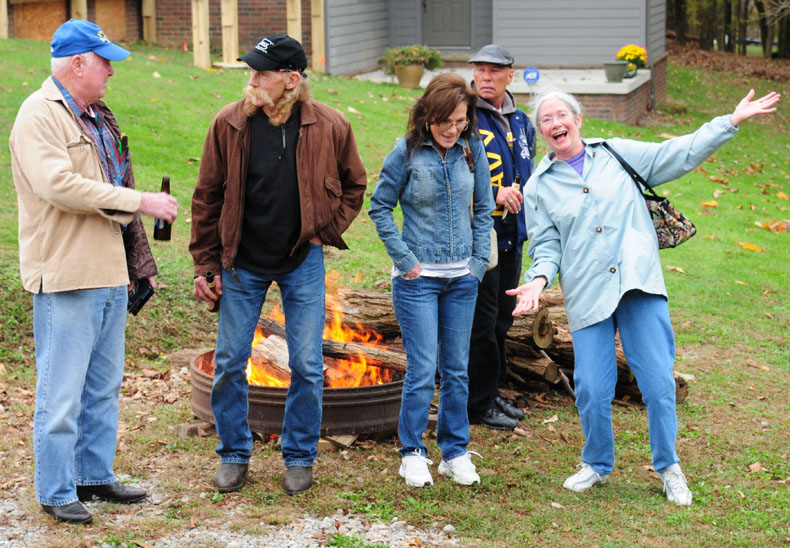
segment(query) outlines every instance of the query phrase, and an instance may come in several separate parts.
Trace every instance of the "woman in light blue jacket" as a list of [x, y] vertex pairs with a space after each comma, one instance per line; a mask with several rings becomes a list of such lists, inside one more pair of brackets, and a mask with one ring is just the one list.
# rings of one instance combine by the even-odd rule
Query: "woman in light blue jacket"
[[[474, 132], [476, 94], [458, 74], [445, 73], [435, 77], [411, 110], [406, 137], [398, 140], [393, 150], [386, 158], [371, 200], [370, 216], [393, 263], [393, 303], [407, 357], [407, 370], [404, 382], [399, 425], [402, 462], [399, 472], [408, 485], [420, 487], [433, 482], [428, 466], [427, 449], [421, 438], [427, 426], [430, 403], [433, 399], [437, 361], [441, 380], [436, 436], [443, 456], [438, 472], [465, 486], [481, 481], [468, 453], [469, 427], [467, 413], [469, 344], [478, 284], [488, 265], [493, 204], [485, 150]], [[396, 225], [392, 211], [399, 202], [403, 215], [402, 232]]]
[[[563, 487], [580, 492], [606, 480], [614, 465], [614, 442], [610, 407], [617, 378], [614, 332], [619, 331], [625, 356], [637, 380], [647, 408], [653, 465], [663, 480], [668, 500], [679, 505], [691, 505], [692, 497], [674, 451], [677, 432], [673, 370], [675, 349], [658, 249], [657, 236], [643, 198], [630, 176], [603, 145], [603, 139], [581, 139], [581, 108], [574, 97], [557, 90], [548, 90], [535, 98], [535, 124], [551, 151], [541, 162], [524, 189], [531, 267], [524, 277], [527, 283], [507, 292], [519, 296], [514, 315], [537, 308], [539, 296], [558, 273], [573, 341], [576, 402], [585, 439], [580, 470], [566, 480]], [[692, 170], [736, 134], [739, 123], [759, 114], [774, 112], [780, 96], [773, 92], [755, 101], [752, 89], [730, 115], [717, 117], [693, 133], [657, 144], [614, 138], [608, 144], [652, 186], [673, 180]]]

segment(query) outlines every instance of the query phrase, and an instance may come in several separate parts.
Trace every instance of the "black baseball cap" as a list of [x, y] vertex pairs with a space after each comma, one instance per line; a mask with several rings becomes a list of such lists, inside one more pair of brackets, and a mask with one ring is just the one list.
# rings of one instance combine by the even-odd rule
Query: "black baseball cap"
[[278, 70], [288, 70], [302, 72], [307, 68], [307, 57], [301, 44], [291, 37], [283, 34], [276, 34], [263, 37], [252, 50], [237, 59], [246, 63], [253, 69], [257, 71]]

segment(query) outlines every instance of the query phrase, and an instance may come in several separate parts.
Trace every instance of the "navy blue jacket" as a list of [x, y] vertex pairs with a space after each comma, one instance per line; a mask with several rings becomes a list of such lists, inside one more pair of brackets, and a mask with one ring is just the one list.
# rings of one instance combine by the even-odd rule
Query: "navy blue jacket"
[[[512, 185], [516, 174], [520, 174], [520, 183], [522, 190], [532, 173], [536, 133], [534, 127], [525, 113], [520, 110], [504, 114], [511, 126], [511, 135], [505, 135], [493, 112], [480, 106], [478, 102], [478, 133], [484, 145], [489, 163], [491, 182], [494, 197], [495, 199], [499, 188]], [[501, 222], [505, 206], [497, 205], [493, 213], [494, 224], [498, 237], [498, 250], [509, 251], [515, 247], [521, 253], [523, 242], [528, 239], [524, 207], [517, 215], [517, 223], [507, 224]]]

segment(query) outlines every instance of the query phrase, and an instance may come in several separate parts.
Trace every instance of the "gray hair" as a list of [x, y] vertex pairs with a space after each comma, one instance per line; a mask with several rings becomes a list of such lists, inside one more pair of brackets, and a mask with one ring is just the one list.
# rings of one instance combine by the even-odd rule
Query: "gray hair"
[[534, 119], [534, 124], [537, 128], [540, 125], [539, 112], [544, 102], [550, 99], [557, 99], [565, 103], [571, 112], [574, 118], [582, 112], [582, 106], [574, 96], [555, 87], [548, 86], [541, 89], [532, 99], [531, 103]]
[[94, 62], [97, 55], [92, 52], [85, 52], [87, 53], [82, 53], [64, 57], [51, 57], [51, 73], [55, 74], [67, 67], [73, 57], [80, 55], [85, 59], [87, 65], [90, 66]]

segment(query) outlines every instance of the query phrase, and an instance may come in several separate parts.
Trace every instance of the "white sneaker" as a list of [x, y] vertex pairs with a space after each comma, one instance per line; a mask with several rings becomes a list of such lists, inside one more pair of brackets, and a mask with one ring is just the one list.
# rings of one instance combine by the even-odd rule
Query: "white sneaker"
[[421, 455], [419, 451], [416, 451], [403, 457], [399, 471], [399, 475], [404, 478], [408, 486], [419, 487], [424, 487], [426, 484], [433, 485], [433, 480], [429, 470], [428, 465], [433, 464], [431, 460], [426, 457]]
[[679, 505], [691, 505], [692, 501], [692, 494], [687, 485], [686, 480], [679, 464], [675, 463], [657, 473], [662, 478], [664, 485], [664, 491], [666, 492], [668, 500]]
[[563, 485], [564, 488], [578, 492], [584, 491], [599, 483], [605, 483], [609, 475], [604, 475], [598, 474], [588, 463], [582, 463], [579, 465], [582, 469], [566, 479]]
[[467, 485], [480, 484], [480, 478], [476, 471], [474, 464], [471, 461], [471, 455], [474, 454], [480, 456], [477, 452], [468, 451], [462, 455], [447, 461], [443, 459], [439, 465], [438, 472], [443, 475], [451, 476], [456, 483], [463, 485]]

